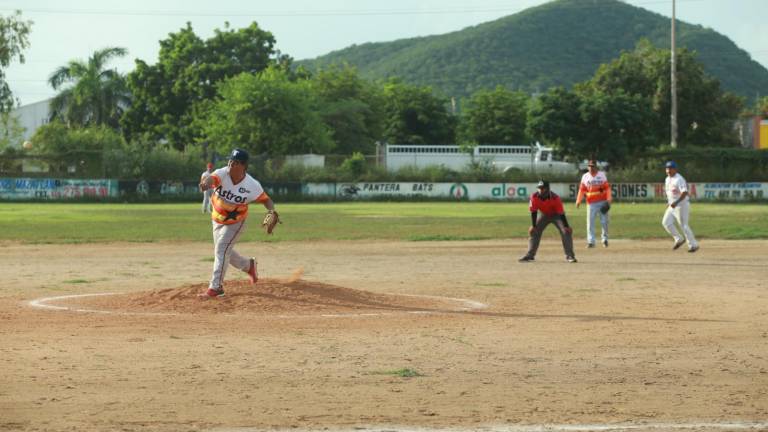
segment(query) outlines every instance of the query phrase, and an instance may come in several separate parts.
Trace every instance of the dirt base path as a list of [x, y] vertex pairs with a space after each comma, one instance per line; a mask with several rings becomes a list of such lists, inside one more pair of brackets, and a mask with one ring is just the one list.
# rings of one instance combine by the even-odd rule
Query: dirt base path
[[[241, 244], [240, 253], [258, 255], [262, 284], [250, 288], [243, 273], [231, 269], [227, 275], [229, 300], [191, 301], [210, 275], [210, 244], [3, 245], [0, 251], [3, 272], [0, 293], [0, 430], [101, 431], [234, 430], [238, 428], [333, 429], [381, 425], [388, 427], [467, 427], [502, 425], [768, 422], [768, 241], [704, 241], [700, 252], [671, 251], [666, 241], [613, 241], [609, 249], [578, 250], [579, 264], [566, 264], [555, 240], [547, 238], [535, 263], [518, 264], [524, 242], [345, 242]], [[39, 299], [62, 310], [33, 308], [28, 302]], [[113, 294], [106, 296], [51, 298], [87, 294]], [[78, 307], [100, 312], [74, 312]]]

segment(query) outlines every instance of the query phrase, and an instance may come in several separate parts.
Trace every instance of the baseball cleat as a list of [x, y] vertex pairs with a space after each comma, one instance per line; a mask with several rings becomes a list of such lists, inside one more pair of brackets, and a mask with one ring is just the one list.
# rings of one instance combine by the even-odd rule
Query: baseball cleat
[[203, 299], [207, 299], [223, 297], [225, 294], [223, 288], [216, 289], [210, 288], [205, 292], [197, 295], [199, 298]]
[[527, 255], [524, 256], [518, 259], [518, 262], [532, 262], [534, 261], [534, 257]]
[[258, 279], [257, 264], [255, 258], [251, 258], [250, 261], [250, 265], [248, 270], [247, 273], [252, 284], [256, 283]]
[[672, 249], [675, 250], [679, 249], [685, 242], [685, 240], [681, 239], [682, 240], [677, 240], [674, 244]]
[[588, 243], [586, 246], [587, 249], [592, 248], [593, 248], [596, 246], [592, 243]]
[[608, 248], [608, 240], [604, 240], [603, 239], [602, 244], [604, 248]]
[[565, 258], [568, 263], [576, 263], [578, 262], [576, 258], [572, 256], [569, 256]]
[[694, 253], [699, 250], [699, 246], [698, 245], [690, 248], [688, 250], [689, 253]]

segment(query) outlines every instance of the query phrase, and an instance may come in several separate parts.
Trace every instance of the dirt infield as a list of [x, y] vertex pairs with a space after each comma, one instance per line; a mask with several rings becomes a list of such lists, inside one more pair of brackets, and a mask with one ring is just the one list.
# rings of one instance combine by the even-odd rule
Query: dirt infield
[[[578, 250], [579, 264], [565, 264], [557, 240], [546, 238], [535, 263], [521, 264], [514, 261], [524, 250], [524, 241], [244, 243], [239, 250], [259, 257], [262, 282], [251, 288], [244, 273], [229, 270], [226, 300], [197, 301], [194, 297], [209, 276], [211, 247], [208, 243], [152, 244], [47, 245], [4, 244], [0, 251], [4, 274], [0, 294], [0, 430], [123, 430], [127, 431], [285, 429], [347, 429], [378, 425], [386, 428], [443, 427], [473, 428], [512, 425], [650, 424], [698, 425], [695, 430], [724, 430], [704, 423], [744, 425], [768, 421], [768, 241], [703, 241], [700, 253], [673, 252], [666, 241], [614, 241], [609, 249]], [[42, 304], [65, 309], [32, 307], [29, 302], [42, 299]]]

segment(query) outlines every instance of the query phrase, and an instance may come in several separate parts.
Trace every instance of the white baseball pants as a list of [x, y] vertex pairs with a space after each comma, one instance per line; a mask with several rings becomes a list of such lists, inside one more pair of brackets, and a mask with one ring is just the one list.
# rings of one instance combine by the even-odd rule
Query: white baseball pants
[[217, 289], [222, 288], [224, 279], [228, 265], [247, 272], [250, 266], [250, 258], [244, 257], [235, 251], [234, 247], [241, 235], [245, 232], [247, 218], [237, 223], [229, 225], [219, 224], [212, 221], [215, 259], [213, 267], [213, 274], [209, 284], [209, 288]]
[[688, 224], [689, 220], [690, 206], [689, 201], [685, 200], [677, 205], [675, 208], [668, 206], [662, 220], [662, 223], [666, 231], [673, 236], [676, 243], [683, 239], [675, 225], [675, 221], [681, 227], [689, 248], [698, 246], [698, 242], [696, 240], [693, 232]]
[[599, 215], [602, 231], [601, 240], [604, 242], [608, 240], [608, 234], [609, 214], [600, 212], [600, 208], [606, 201], [599, 201], [588, 204], [587, 209], [587, 242], [594, 245], [596, 239], [594, 222], [595, 216]]

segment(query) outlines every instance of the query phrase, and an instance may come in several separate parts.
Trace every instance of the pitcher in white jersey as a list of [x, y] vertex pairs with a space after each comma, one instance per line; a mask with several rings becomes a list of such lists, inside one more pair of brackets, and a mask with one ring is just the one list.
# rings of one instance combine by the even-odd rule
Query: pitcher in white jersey
[[254, 285], [258, 279], [256, 258], [245, 258], [234, 250], [234, 245], [245, 231], [248, 213], [248, 204], [255, 201], [261, 203], [269, 211], [275, 211], [274, 203], [263, 189], [260, 183], [246, 172], [249, 158], [248, 152], [235, 148], [230, 155], [228, 165], [215, 171], [201, 180], [200, 187], [202, 191], [213, 189], [211, 200], [212, 207], [211, 211], [215, 258], [212, 275], [207, 292], [200, 294], [200, 298], [212, 298], [224, 296], [223, 283], [228, 264], [246, 273]]
[[[665, 166], [667, 177], [665, 181], [665, 189], [668, 205], [663, 218], [662, 223], [665, 229], [674, 238], [673, 250], [680, 248], [687, 240], [688, 246], [688, 252], [694, 253], [699, 249], [699, 245], [689, 225], [690, 202], [688, 186], [686, 181], [677, 171], [677, 164], [673, 161], [668, 161]], [[679, 224], [683, 234], [682, 236], [675, 225], [675, 221]]]

